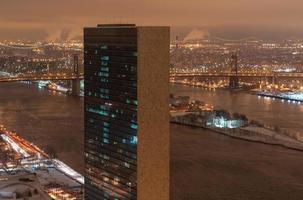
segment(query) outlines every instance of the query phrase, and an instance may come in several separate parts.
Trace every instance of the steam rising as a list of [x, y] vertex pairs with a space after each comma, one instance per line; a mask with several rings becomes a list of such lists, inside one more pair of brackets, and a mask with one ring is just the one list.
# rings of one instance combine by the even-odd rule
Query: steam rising
[[46, 36], [46, 41], [67, 41], [76, 39], [80, 39], [81, 37], [81, 30], [80, 30], [77, 28], [62, 28], [64, 29], [54, 30], [50, 30], [48, 33], [47, 38]]
[[192, 40], [200, 40], [210, 36], [209, 30], [196, 28], [194, 29], [184, 38], [184, 42], [186, 42]]

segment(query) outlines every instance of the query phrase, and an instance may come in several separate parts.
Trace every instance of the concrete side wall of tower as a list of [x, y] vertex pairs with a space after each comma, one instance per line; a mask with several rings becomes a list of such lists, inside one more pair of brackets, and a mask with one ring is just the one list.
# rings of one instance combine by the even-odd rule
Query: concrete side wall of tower
[[138, 27], [138, 86], [137, 90], [138, 94], [138, 144], [137, 148], [138, 176], [138, 186], [137, 194], [138, 200], [169, 200], [169, 188], [170, 174], [169, 170], [170, 154], [169, 110], [169, 54], [170, 32], [169, 27]]

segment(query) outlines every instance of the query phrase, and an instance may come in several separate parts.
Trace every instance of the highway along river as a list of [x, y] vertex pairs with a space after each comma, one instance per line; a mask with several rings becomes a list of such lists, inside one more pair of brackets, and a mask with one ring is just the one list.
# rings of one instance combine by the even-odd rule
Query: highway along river
[[[172, 200], [268, 200], [283, 200], [287, 199], [296, 200], [303, 200], [303, 152], [291, 150], [285, 148], [249, 142], [230, 138], [207, 130], [176, 125], [171, 125], [171, 132], [172, 137], [171, 144], [171, 168], [172, 172], [171, 183], [171, 190]], [[59, 94], [43, 89], [39, 90], [36, 86], [18, 83], [0, 83], [0, 123], [13, 130], [26, 139], [42, 147], [55, 150], [59, 158], [78, 171], [83, 173], [83, 99]], [[232, 111], [246, 114], [249, 118], [299, 131], [303, 129], [303, 106], [262, 99], [252, 95], [243, 93], [231, 93], [227, 91], [219, 91], [213, 92], [201, 89], [178, 85], [171, 86], [171, 92], [177, 95], [187, 95], [213, 104], [218, 107]]]

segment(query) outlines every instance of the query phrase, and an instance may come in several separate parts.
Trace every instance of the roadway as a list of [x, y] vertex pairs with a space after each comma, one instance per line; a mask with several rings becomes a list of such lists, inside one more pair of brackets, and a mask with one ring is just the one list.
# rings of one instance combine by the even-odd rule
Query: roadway
[[[272, 78], [303, 78], [303, 73], [238, 73], [238, 74], [230, 72], [215, 73], [211, 73], [202, 72], [198, 73], [172, 73], [171, 72], [170, 77], [174, 78], [177, 77], [183, 78], [190, 77], [236, 77], [234, 76], [246, 78], [255, 77], [259, 78], [263, 77]], [[55, 80], [71, 80], [84, 79], [84, 75], [82, 74], [78, 76], [74, 74], [69, 75], [63, 74], [47, 74], [43, 75], [31, 75], [13, 76], [3, 77], [5, 76], [0, 77], [0, 82], [9, 82], [24, 81]]]
[[4, 77], [0, 77], [0, 82], [9, 82], [26, 81], [36, 81], [59, 80], [71, 80], [84, 79], [84, 76], [82, 75], [76, 76], [78, 75], [49, 75], [45, 74], [47, 75], [30, 75], [16, 76]]
[[[49, 155], [35, 145], [27, 141], [16, 134], [8, 130], [2, 125], [0, 125], [0, 137], [10, 145], [16, 153], [21, 154], [22, 157], [21, 168], [26, 168], [25, 164], [26, 165], [32, 165], [32, 167], [38, 164], [42, 164], [47, 166], [47, 168], [53, 168], [53, 165], [59, 171], [66, 175], [72, 179], [80, 183], [80, 184], [84, 184], [84, 177], [80, 174], [78, 173], [61, 161], [57, 159], [51, 159]], [[49, 162], [46, 161], [51, 161], [51, 165]], [[0, 173], [1, 171], [3, 169], [0, 169]]]
[[189, 77], [233, 77], [235, 76], [247, 78], [252, 77], [261, 77], [276, 78], [280, 77], [287, 78], [303, 78], [303, 73], [238, 73], [238, 74], [230, 72], [214, 73], [210, 73], [202, 72], [200, 73], [171, 73], [170, 77], [180, 77], [184, 78]]

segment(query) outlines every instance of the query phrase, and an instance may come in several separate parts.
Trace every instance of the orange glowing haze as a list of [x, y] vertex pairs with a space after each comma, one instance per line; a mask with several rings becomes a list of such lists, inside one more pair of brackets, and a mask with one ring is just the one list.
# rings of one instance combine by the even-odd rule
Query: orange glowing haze
[[194, 27], [198, 26], [208, 30], [203, 34], [211, 34], [211, 32], [236, 37], [242, 34], [257, 34], [261, 32], [275, 34], [279, 32], [286, 35], [290, 35], [303, 36], [303, 0], [190, 0], [186, 1], [182, 0], [1, 0], [0, 5], [0, 39], [22, 38], [35, 39], [46, 39], [50, 40], [59, 39], [64, 39], [81, 38], [81, 28], [84, 26], [93, 26], [98, 23], [119, 23], [130, 22], [145, 25], [162, 25]]

